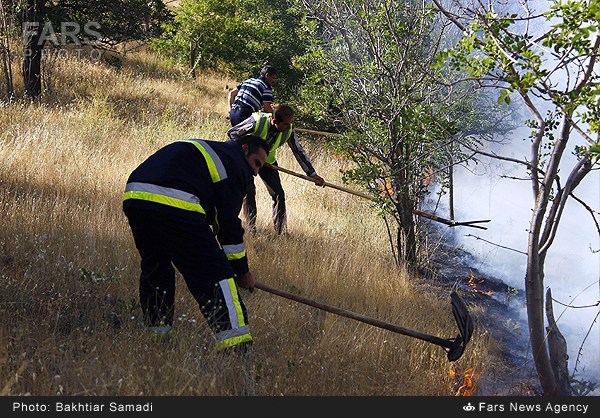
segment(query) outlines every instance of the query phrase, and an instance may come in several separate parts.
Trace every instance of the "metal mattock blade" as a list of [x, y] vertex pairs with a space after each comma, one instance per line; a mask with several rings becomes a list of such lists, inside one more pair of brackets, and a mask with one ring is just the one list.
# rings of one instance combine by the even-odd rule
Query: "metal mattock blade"
[[466, 306], [463, 301], [454, 290], [451, 294], [452, 311], [458, 327], [459, 329], [459, 334], [455, 339], [455, 344], [448, 352], [448, 360], [453, 361], [457, 360], [462, 356], [467, 344], [470, 340], [473, 332], [473, 322]]

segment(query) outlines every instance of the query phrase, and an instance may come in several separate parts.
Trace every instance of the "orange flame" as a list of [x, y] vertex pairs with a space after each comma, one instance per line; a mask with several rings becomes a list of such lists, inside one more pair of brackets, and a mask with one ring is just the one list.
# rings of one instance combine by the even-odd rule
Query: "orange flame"
[[394, 196], [394, 191], [390, 180], [388, 179], [384, 180], [382, 179], [378, 179], [377, 182], [381, 191], [379, 196]]
[[425, 173], [422, 179], [422, 184], [425, 188], [426, 187], [433, 183], [435, 179], [435, 175], [432, 168], [430, 166], [427, 170], [427, 171], [426, 175]]
[[476, 279], [473, 273], [471, 273], [469, 278], [468, 285], [470, 287], [476, 292], [487, 295], [492, 295], [496, 292], [490, 291], [482, 291], [478, 289], [477, 288], [478, 285], [483, 283], [486, 281], [482, 279]]
[[[475, 377], [474, 368], [469, 368], [462, 373], [462, 380], [456, 392], [455, 396], [470, 396], [474, 393], [477, 388], [475, 381]], [[456, 377], [456, 373], [451, 369], [451, 377]], [[460, 375], [458, 378], [460, 379]]]

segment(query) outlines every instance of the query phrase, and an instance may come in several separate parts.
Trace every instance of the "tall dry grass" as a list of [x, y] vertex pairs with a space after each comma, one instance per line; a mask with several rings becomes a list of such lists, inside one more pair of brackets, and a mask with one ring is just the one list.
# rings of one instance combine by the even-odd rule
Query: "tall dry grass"
[[[226, 86], [234, 83], [215, 74], [188, 81], [147, 52], [130, 56], [120, 69], [78, 60], [57, 61], [53, 69], [53, 91], [39, 103], [7, 105], [0, 110], [0, 395], [72, 395], [398, 395], [444, 396], [456, 394], [468, 370], [485, 375], [495, 349], [485, 332], [478, 330], [462, 359], [450, 364], [442, 348], [256, 290], [252, 295], [243, 291], [255, 343], [250, 358], [224, 357], [213, 351], [213, 340], [196, 305], [179, 276], [176, 303], [176, 331], [173, 340], [157, 343], [149, 339], [141, 323], [137, 295], [139, 260], [121, 205], [124, 186], [129, 173], [152, 152], [174, 140], [192, 137], [224, 140], [228, 122], [225, 118]], [[265, 188], [258, 180], [258, 234], [247, 236], [250, 265], [260, 282], [347, 309], [440, 337], [454, 337], [457, 332], [447, 296], [417, 277], [411, 277], [391, 263], [385, 225], [361, 198], [282, 174], [288, 205], [288, 236], [275, 236], [270, 220], [271, 202]], [[321, 143], [304, 142], [320, 174], [330, 182], [341, 184], [339, 171], [345, 163], [328, 155]], [[279, 165], [296, 171], [300, 169], [287, 147], [279, 151]]]

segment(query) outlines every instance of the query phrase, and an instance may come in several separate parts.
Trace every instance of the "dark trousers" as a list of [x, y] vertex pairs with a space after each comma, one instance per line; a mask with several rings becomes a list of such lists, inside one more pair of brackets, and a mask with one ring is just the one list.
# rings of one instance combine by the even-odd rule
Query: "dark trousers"
[[[181, 273], [189, 290], [197, 302], [203, 315], [214, 332], [231, 329], [230, 316], [223, 292], [219, 284], [222, 280], [233, 278], [234, 272], [203, 215], [184, 213], [180, 216], [171, 216], [158, 212], [135, 208], [128, 208], [124, 210], [133, 234], [135, 243], [141, 257], [141, 270], [139, 288], [139, 297], [145, 323], [149, 326], [173, 325], [175, 302], [175, 267]], [[248, 319], [245, 305], [238, 294], [244, 319], [246, 324]]]
[[[260, 170], [258, 174], [267, 187], [267, 189], [273, 200], [272, 215], [275, 229], [278, 234], [284, 233], [286, 229], [286, 214], [285, 193], [283, 189], [278, 171], [269, 167], [263, 166]], [[244, 202], [244, 209], [246, 220], [250, 230], [256, 230], [256, 225], [257, 208], [256, 201], [256, 188], [253, 180], [248, 186]], [[274, 165], [278, 165], [275, 161]]]
[[234, 105], [230, 110], [229, 116], [230, 122], [232, 127], [238, 124], [246, 119], [251, 116], [253, 112], [252, 108], [247, 106], [234, 104]]

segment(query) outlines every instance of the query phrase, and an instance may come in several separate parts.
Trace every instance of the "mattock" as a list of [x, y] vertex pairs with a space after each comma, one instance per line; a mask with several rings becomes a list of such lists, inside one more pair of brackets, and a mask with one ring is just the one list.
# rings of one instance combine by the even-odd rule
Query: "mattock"
[[[460, 226], [472, 227], [485, 230], [488, 228], [478, 225], [472, 225], [476, 223], [486, 223], [491, 221], [489, 220], [479, 220], [458, 222], [454, 220], [447, 219], [428, 213], [417, 210], [413, 210], [413, 214], [433, 220], [447, 225], [451, 227]], [[332, 188], [352, 194], [361, 197], [372, 200], [376, 200], [373, 196], [341, 186], [326, 182], [322, 186]], [[301, 174], [279, 166], [265, 163], [265, 166], [309, 181], [316, 183], [316, 179], [306, 175]]]
[[465, 304], [455, 291], [451, 291], [451, 300], [452, 310], [458, 329], [458, 336], [446, 339], [426, 334], [373, 318], [347, 310], [329, 305], [259, 283], [255, 283], [255, 288], [301, 303], [312, 306], [325, 311], [349, 318], [397, 333], [422, 340], [442, 347], [447, 353], [447, 357], [449, 361], [456, 361], [461, 357], [473, 333], [473, 323]]

